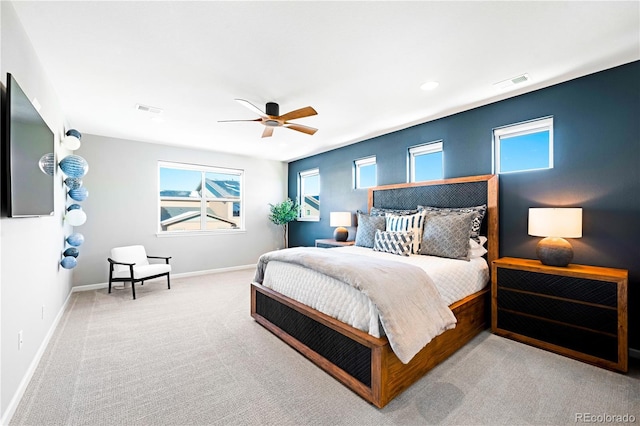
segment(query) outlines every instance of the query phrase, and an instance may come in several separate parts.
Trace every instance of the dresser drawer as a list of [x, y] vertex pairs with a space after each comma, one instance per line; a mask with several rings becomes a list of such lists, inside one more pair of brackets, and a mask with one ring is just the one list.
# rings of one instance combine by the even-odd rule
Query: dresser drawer
[[522, 270], [502, 268], [498, 268], [498, 286], [508, 288], [538, 293], [547, 295], [593, 303], [614, 307], [617, 307], [617, 287], [615, 283], [584, 278], [580, 278], [556, 275]]
[[497, 296], [499, 309], [516, 311], [543, 319], [561, 322], [574, 326], [616, 335], [617, 334], [618, 312], [613, 308], [588, 304], [553, 298], [543, 295], [515, 291], [499, 287]]
[[617, 337], [606, 334], [596, 333], [558, 323], [543, 320], [510, 312], [502, 311], [498, 318], [498, 328], [505, 330], [578, 352], [606, 360], [616, 364], [620, 361], [618, 355], [618, 342]]

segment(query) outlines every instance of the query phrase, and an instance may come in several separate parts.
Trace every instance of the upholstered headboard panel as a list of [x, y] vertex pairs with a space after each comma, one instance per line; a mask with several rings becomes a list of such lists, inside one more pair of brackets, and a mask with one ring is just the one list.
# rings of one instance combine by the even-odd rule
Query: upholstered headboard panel
[[467, 177], [424, 182], [389, 185], [370, 188], [369, 192], [368, 207], [388, 208], [401, 209], [412, 209], [419, 205], [439, 207], [468, 207], [488, 204], [487, 214], [481, 229], [481, 234], [487, 236], [488, 240], [487, 246], [488, 254], [486, 259], [490, 262], [498, 258], [498, 177], [494, 175], [483, 175]]

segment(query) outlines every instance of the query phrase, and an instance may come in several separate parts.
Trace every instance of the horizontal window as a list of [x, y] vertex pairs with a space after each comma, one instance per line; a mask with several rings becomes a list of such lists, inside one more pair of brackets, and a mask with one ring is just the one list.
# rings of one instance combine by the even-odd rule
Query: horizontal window
[[410, 182], [417, 182], [441, 179], [444, 177], [443, 162], [443, 145], [442, 141], [436, 141], [416, 146], [409, 148], [409, 158]]
[[164, 162], [159, 162], [159, 221], [158, 228], [160, 233], [168, 233], [216, 231], [243, 230], [244, 226], [243, 201], [242, 187], [244, 171], [240, 170], [194, 165]]
[[553, 168], [553, 117], [548, 117], [494, 129], [493, 134], [495, 159], [494, 160], [496, 173], [509, 173]]

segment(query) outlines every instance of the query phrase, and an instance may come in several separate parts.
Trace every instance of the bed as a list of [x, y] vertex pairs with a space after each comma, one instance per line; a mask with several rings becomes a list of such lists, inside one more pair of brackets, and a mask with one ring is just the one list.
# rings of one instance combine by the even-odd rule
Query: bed
[[[455, 328], [448, 329], [435, 337], [406, 363], [402, 362], [394, 352], [386, 335], [377, 337], [295, 300], [254, 281], [251, 285], [251, 315], [259, 323], [357, 394], [377, 407], [381, 408], [438, 364], [450, 356], [486, 327], [489, 290], [487, 286], [450, 304], [450, 308], [457, 321]], [[486, 237], [486, 260], [489, 266], [498, 256], [498, 178], [494, 174], [424, 182], [381, 186], [368, 189], [368, 209], [413, 209], [419, 205], [449, 208], [458, 208], [486, 204], [487, 208], [480, 234]]]

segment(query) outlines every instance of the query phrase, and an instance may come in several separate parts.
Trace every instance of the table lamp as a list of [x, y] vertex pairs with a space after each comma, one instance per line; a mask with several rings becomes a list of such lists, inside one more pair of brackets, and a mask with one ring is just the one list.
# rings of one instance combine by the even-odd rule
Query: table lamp
[[351, 220], [352, 216], [351, 212], [330, 212], [330, 227], [336, 227], [334, 234], [334, 239], [337, 241], [347, 241], [348, 237], [348, 230], [344, 227], [348, 227], [352, 224]]
[[546, 265], [553, 266], [567, 266], [573, 258], [573, 250], [571, 244], [563, 238], [578, 238], [582, 237], [582, 208], [530, 208], [528, 218], [528, 234], [534, 236], [545, 237], [537, 244], [536, 253], [541, 262]]

